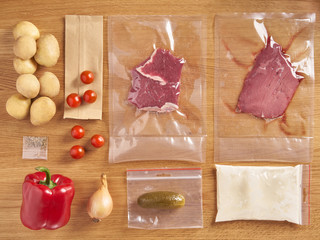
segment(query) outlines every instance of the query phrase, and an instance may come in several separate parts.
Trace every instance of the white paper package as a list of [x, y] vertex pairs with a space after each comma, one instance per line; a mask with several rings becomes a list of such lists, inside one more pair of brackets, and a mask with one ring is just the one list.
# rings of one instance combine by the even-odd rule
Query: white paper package
[[306, 225], [310, 224], [310, 165], [298, 165], [294, 167], [234, 166], [216, 165], [217, 173], [217, 204], [218, 212], [216, 218], [216, 222], [239, 220], [263, 220], [286, 221], [302, 225]]

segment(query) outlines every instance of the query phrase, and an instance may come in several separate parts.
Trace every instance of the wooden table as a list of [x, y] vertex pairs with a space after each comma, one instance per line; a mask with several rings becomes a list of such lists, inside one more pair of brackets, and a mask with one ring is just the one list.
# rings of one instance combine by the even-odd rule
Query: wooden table
[[[311, 226], [298, 226], [284, 222], [239, 221], [214, 224], [216, 212], [216, 182], [213, 158], [213, 78], [214, 74], [213, 23], [214, 15], [223, 12], [273, 12], [316, 12], [318, 16], [315, 31], [315, 52], [316, 80], [319, 78], [320, 70], [319, 54], [320, 50], [320, 4], [319, 0], [291, 1], [261, 1], [255, 0], [239, 1], [229, 0], [219, 1], [209, 0], [159, 1], [151, 0], [129, 1], [122, 0], [114, 1], [61, 1], [57, 0], [45, 1], [0, 1], [0, 55], [1, 71], [0, 89], [1, 93], [0, 104], [0, 128], [1, 132], [0, 151], [0, 239], [143, 239], [304, 239], [320, 239], [320, 147], [319, 135], [320, 107], [320, 83], [316, 81], [315, 104], [315, 129], [314, 156], [312, 164], [311, 209]], [[87, 144], [87, 139], [75, 141], [69, 135], [72, 125], [81, 124], [87, 129], [87, 137], [99, 132], [108, 139], [108, 110], [106, 97], [103, 103], [103, 121], [63, 120], [64, 90], [55, 99], [57, 106], [57, 114], [51, 122], [44, 126], [33, 127], [28, 120], [16, 121], [5, 112], [5, 104], [8, 97], [16, 92], [15, 83], [17, 76], [12, 65], [13, 55], [13, 46], [12, 27], [21, 20], [28, 20], [36, 24], [41, 31], [54, 34], [58, 39], [61, 49], [61, 56], [57, 65], [50, 69], [60, 78], [61, 89], [64, 89], [64, 18], [65, 14], [104, 15], [104, 38], [107, 39], [107, 16], [112, 15], [138, 14], [159, 15], [171, 14], [176, 15], [206, 15], [208, 19], [208, 61], [207, 65], [208, 93], [208, 138], [206, 163], [202, 164], [163, 161], [159, 162], [139, 162], [108, 165], [108, 150], [107, 146], [97, 150], [90, 148], [86, 158], [77, 161], [70, 159], [68, 150], [74, 143]], [[203, 168], [203, 203], [204, 229], [157, 230], [127, 229], [126, 181], [126, 168], [151, 168], [164, 167], [190, 167], [199, 166]], [[26, 175], [34, 171], [34, 166], [45, 165], [54, 173], [60, 173], [74, 180], [76, 192], [72, 207], [71, 221], [65, 227], [54, 231], [31, 231], [22, 225], [19, 218], [21, 202], [21, 185]], [[108, 174], [110, 191], [114, 200], [114, 209], [110, 217], [97, 224], [91, 223], [86, 211], [87, 200], [99, 183], [99, 177], [102, 170]], [[49, 136], [48, 161], [34, 160], [22, 160], [22, 136]], [[107, 92], [108, 72], [107, 44], [105, 40], [104, 49], [104, 91]], [[41, 68], [37, 75], [43, 71]]]

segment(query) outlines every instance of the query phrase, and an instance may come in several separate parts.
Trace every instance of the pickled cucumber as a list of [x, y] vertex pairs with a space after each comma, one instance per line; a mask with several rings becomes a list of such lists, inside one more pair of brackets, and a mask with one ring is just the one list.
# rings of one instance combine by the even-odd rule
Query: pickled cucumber
[[171, 209], [180, 208], [184, 206], [185, 204], [185, 200], [184, 196], [178, 193], [167, 191], [159, 191], [155, 192], [152, 192], [146, 193], [140, 196], [137, 201], [138, 205], [142, 207], [143, 208], [147, 208], [166, 209]]

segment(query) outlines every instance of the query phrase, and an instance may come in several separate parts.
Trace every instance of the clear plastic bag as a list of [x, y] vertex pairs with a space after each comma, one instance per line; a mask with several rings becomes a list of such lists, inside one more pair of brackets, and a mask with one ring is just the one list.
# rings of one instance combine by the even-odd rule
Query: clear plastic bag
[[27, 136], [23, 136], [23, 146], [22, 159], [40, 159], [47, 160], [47, 159], [48, 137], [43, 137]]
[[[203, 228], [202, 205], [202, 172], [200, 168], [190, 168], [164, 169], [143, 169], [127, 170], [127, 193], [128, 215], [128, 228], [155, 229], [186, 228]], [[144, 194], [158, 192], [160, 191], [170, 191], [184, 196], [185, 202], [183, 207], [172, 209], [167, 209], [147, 208], [141, 207], [138, 203], [138, 198]], [[159, 204], [160, 200], [156, 203]]]
[[306, 225], [310, 224], [310, 165], [298, 165], [294, 167], [267, 167], [261, 166], [257, 167], [249, 166], [236, 166], [216, 165], [217, 171], [217, 198], [218, 212], [216, 218], [216, 222], [237, 220], [263, 220], [286, 221], [302, 225]]
[[[182, 160], [200, 162], [205, 161], [206, 134], [206, 87], [205, 83], [206, 59], [206, 21], [200, 16], [110, 16], [108, 21], [109, 69], [109, 130], [110, 134], [109, 149], [109, 162], [113, 163], [125, 161], [148, 160]], [[176, 81], [174, 87], [167, 88], [166, 82], [167, 78], [159, 78], [160, 73], [156, 71], [154, 79], [147, 74], [142, 75], [141, 67], [148, 62], [152, 62], [156, 50], [162, 51], [162, 56], [169, 58], [173, 57], [182, 64], [180, 82]], [[148, 101], [153, 98], [158, 101], [163, 92], [165, 101], [170, 102], [166, 106], [153, 108], [152, 103], [143, 104], [142, 100]], [[132, 94], [132, 92], [145, 88], [145, 83], [152, 83], [148, 91]], [[179, 75], [179, 69], [175, 71], [173, 75]], [[136, 101], [137, 94], [140, 101]]]
[[232, 161], [267, 161], [308, 162], [312, 161], [313, 141], [314, 67], [313, 28], [316, 14], [264, 13], [245, 13], [243, 14], [233, 14], [217, 15], [215, 19], [215, 67], [215, 119], [214, 123], [215, 139], [215, 162]]

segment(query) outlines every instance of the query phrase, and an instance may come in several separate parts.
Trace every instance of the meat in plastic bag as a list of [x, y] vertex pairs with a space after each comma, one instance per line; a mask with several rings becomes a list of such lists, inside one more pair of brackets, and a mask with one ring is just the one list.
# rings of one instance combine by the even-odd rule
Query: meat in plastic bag
[[266, 161], [307, 162], [312, 161], [313, 139], [314, 69], [313, 44], [313, 29], [316, 14], [268, 13], [236, 13], [230, 14], [217, 15], [215, 19], [215, 70], [215, 118], [214, 122], [215, 142], [215, 162], [232, 161]]
[[109, 16], [108, 21], [109, 73], [109, 162], [114, 163], [126, 161], [151, 160], [180, 160], [198, 162], [205, 162], [206, 136], [206, 82], [205, 78], [206, 54], [206, 23], [205, 18], [198, 16]]
[[170, 112], [178, 109], [178, 99], [180, 92], [180, 79], [182, 67], [183, 67], [184, 59], [175, 58], [169, 51], [161, 49], [156, 49], [150, 58], [131, 71], [132, 81], [132, 86], [128, 96], [128, 101], [136, 106], [140, 110], [160, 112]]

